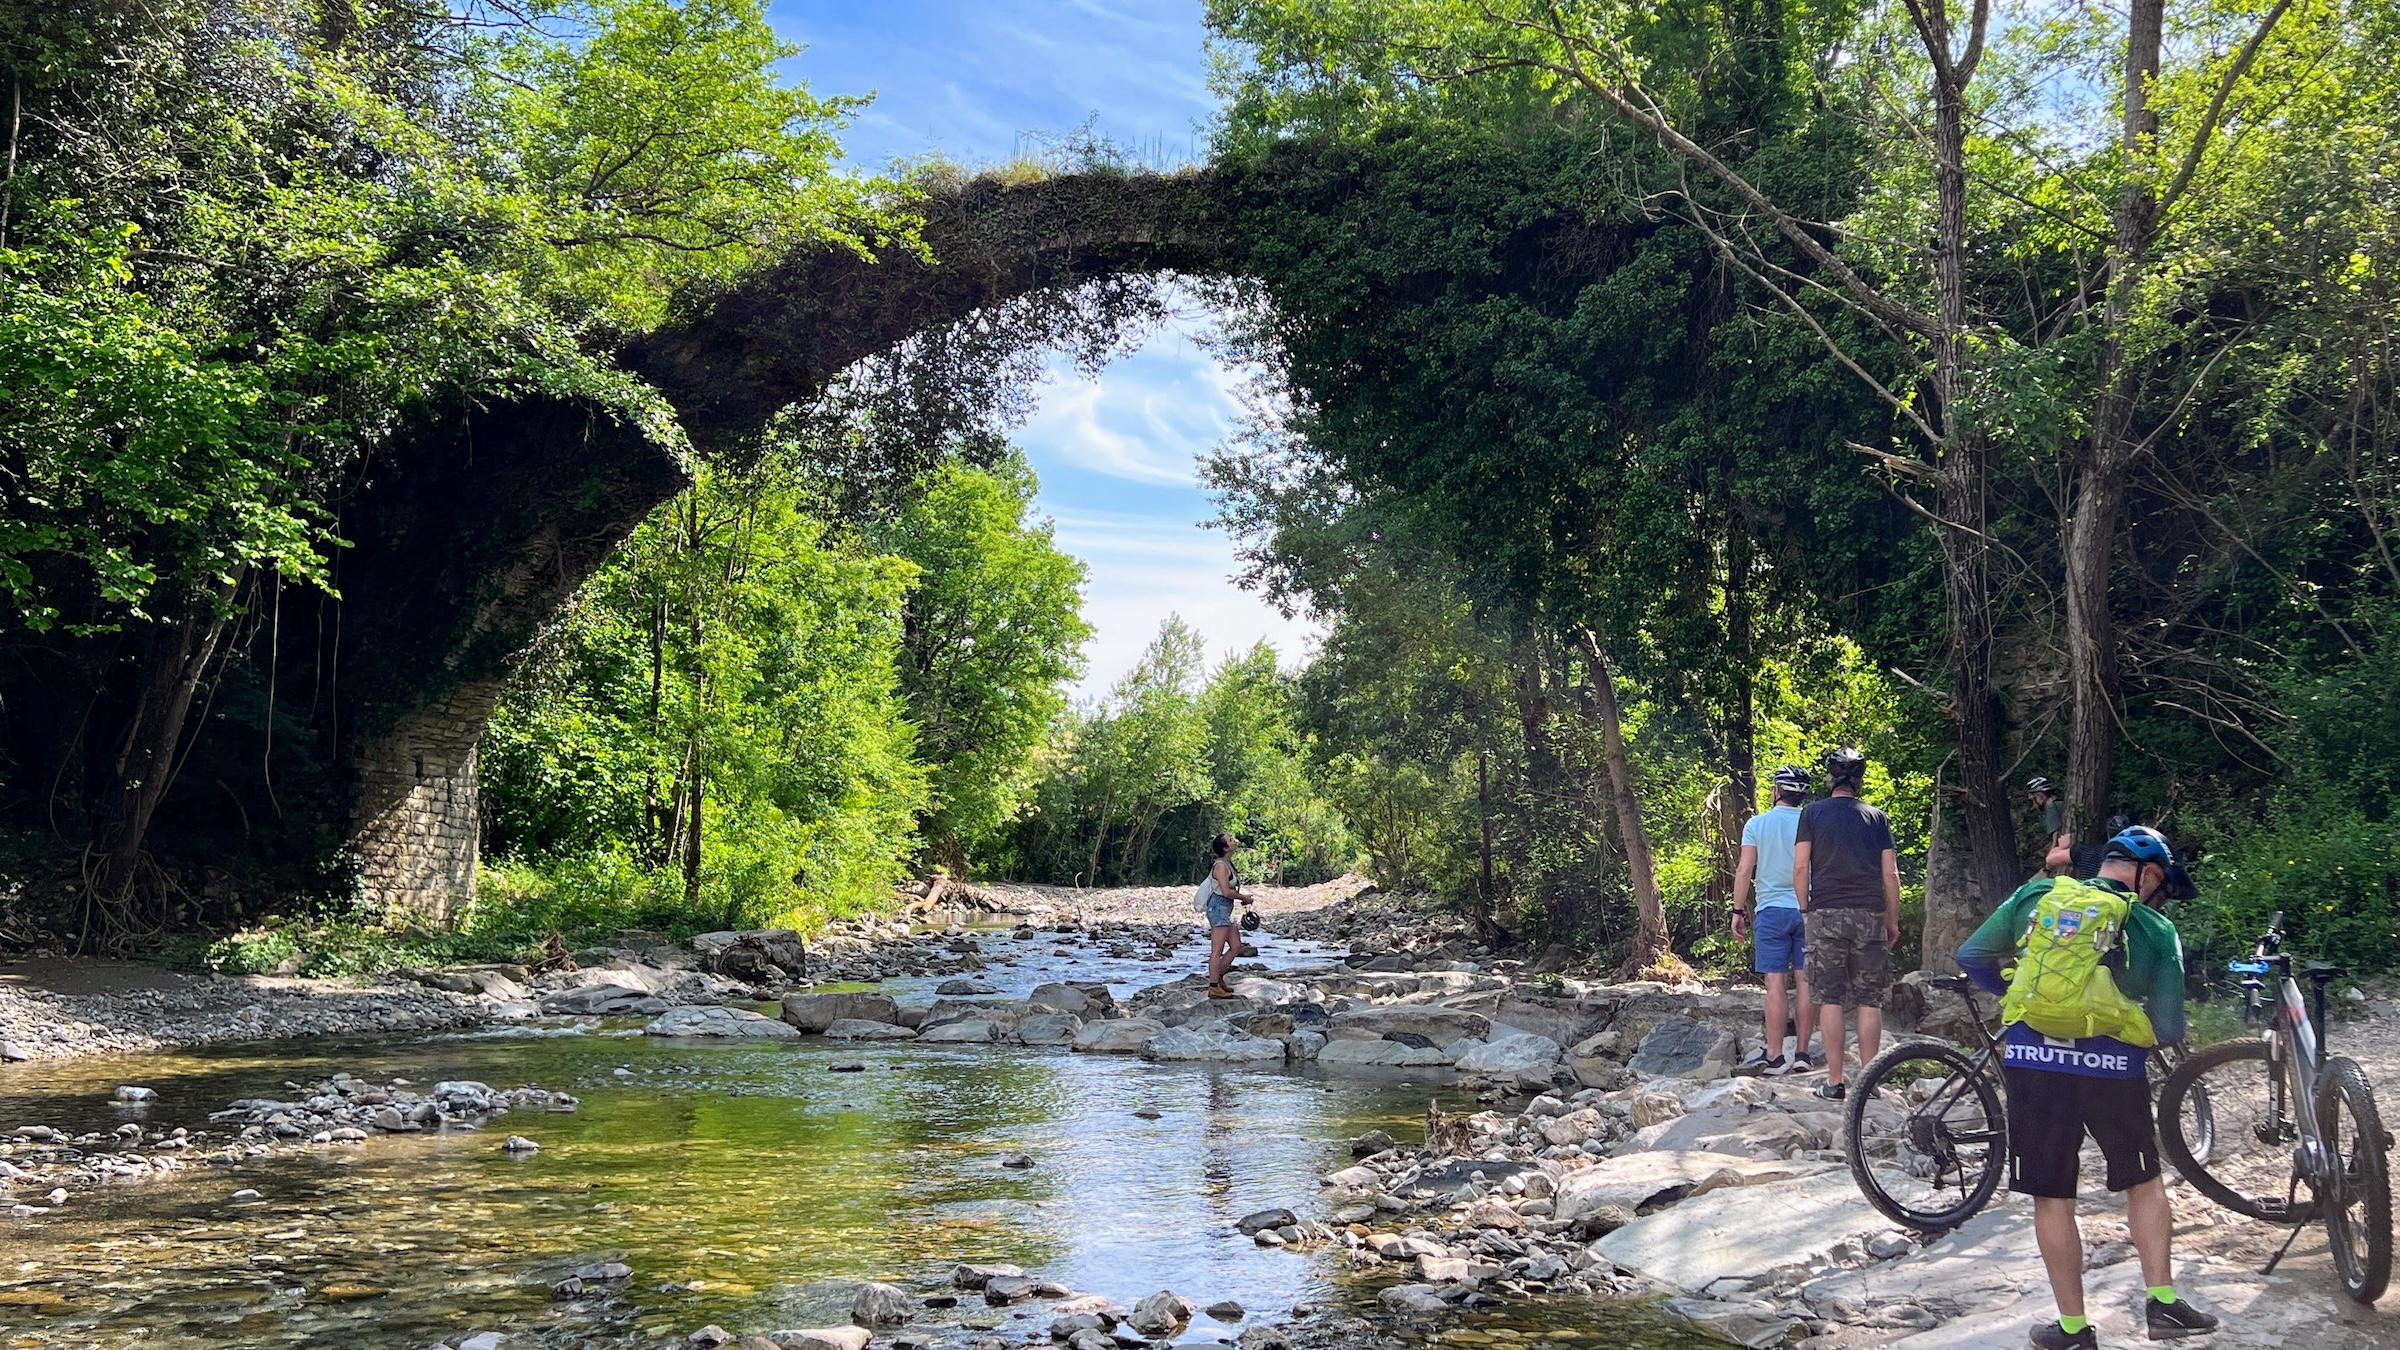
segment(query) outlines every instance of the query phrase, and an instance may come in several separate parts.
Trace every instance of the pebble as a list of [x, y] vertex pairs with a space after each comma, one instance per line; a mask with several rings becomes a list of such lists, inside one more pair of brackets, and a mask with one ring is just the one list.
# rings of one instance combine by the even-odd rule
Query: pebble
[[253, 1203], [261, 1201], [263, 1197], [260, 1192], [254, 1189], [244, 1188], [234, 1192], [230, 1198], [233, 1203]]

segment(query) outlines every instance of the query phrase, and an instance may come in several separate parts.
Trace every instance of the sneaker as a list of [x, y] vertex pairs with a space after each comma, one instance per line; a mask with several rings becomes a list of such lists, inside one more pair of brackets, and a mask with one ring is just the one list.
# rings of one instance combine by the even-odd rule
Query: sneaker
[[2035, 1324], [2030, 1333], [2030, 1344], [2040, 1350], [2097, 1350], [2098, 1342], [2094, 1328], [2088, 1324], [2079, 1332], [2067, 1333], [2057, 1320], [2051, 1319]]
[[1843, 1101], [1846, 1097], [1846, 1085], [1842, 1083], [1827, 1083], [1816, 1090], [1815, 1095], [1819, 1098], [1834, 1101]]
[[1783, 1076], [1792, 1071], [1790, 1065], [1783, 1056], [1779, 1055], [1765, 1061], [1760, 1067], [1760, 1071], [1767, 1076]]
[[1813, 1070], [1813, 1066], [1808, 1056], [1804, 1053], [1798, 1053], [1793, 1058], [1791, 1072], [1795, 1074], [1807, 1074]]
[[2179, 1297], [2174, 1303], [2163, 1303], [2154, 1298], [2147, 1301], [2146, 1316], [2149, 1338], [2153, 1340], [2173, 1339], [2210, 1333], [2218, 1328], [2220, 1319], [2194, 1307], [2186, 1300]]

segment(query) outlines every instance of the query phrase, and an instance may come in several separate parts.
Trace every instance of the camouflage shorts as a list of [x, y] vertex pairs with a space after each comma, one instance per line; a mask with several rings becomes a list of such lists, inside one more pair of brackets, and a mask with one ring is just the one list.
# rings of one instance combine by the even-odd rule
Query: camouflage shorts
[[1891, 956], [1885, 930], [1885, 915], [1881, 909], [1813, 908], [1806, 917], [1806, 967], [1815, 997], [1821, 1004], [1880, 1009], [1891, 980]]

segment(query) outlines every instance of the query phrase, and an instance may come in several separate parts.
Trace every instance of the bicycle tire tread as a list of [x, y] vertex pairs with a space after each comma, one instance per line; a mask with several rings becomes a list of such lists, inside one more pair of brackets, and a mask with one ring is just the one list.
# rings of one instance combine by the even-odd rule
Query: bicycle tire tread
[[[2319, 1120], [2336, 1118], [2332, 1108], [2339, 1103], [2350, 1130], [2369, 1143], [2360, 1156], [2372, 1161], [2364, 1199], [2363, 1229], [2364, 1253], [2355, 1270], [2352, 1262], [2363, 1254], [2348, 1252], [2339, 1232], [2331, 1231], [2343, 1221], [2335, 1217], [2345, 1211], [2338, 1204], [2325, 1210], [2334, 1263], [2347, 1295], [2360, 1304], [2371, 1305], [2388, 1289], [2392, 1259], [2391, 1205], [2387, 1137], [2371, 1087], [2360, 1065], [2344, 1056], [2328, 1059], [2318, 1085]], [[2326, 1140], [2340, 1157], [2340, 1138]]]
[[2213, 1069], [2244, 1060], [2266, 1061], [2268, 1053], [2265, 1043], [2257, 1038], [2242, 1038], [2211, 1046], [2191, 1054], [2161, 1082], [2156, 1104], [2160, 1148], [2169, 1163], [2192, 1186], [2221, 1207], [2264, 1222], [2296, 1226], [2315, 1218], [2314, 1200], [2300, 1199], [2285, 1208], [2282, 1196], [2258, 1197], [2224, 1183], [2196, 1157], [2181, 1133], [2181, 1105], [2192, 1087]]
[[[1899, 1224], [1928, 1233], [1946, 1232], [1966, 1222], [1983, 1209], [1998, 1188], [2007, 1155], [2005, 1096], [1996, 1072], [1989, 1064], [1979, 1072], [1968, 1055], [1945, 1041], [1915, 1040], [1890, 1046], [1861, 1070], [1851, 1087], [1843, 1108], [1845, 1156], [1862, 1193], [1874, 1208]], [[1975, 1187], [1959, 1205], [1940, 1211], [1914, 1210], [1885, 1191], [1860, 1145], [1867, 1104], [1875, 1099], [1875, 1089], [1901, 1062], [1937, 1058], [1974, 1079], [1975, 1094], [1993, 1125], [1989, 1132], [1994, 1145]]]

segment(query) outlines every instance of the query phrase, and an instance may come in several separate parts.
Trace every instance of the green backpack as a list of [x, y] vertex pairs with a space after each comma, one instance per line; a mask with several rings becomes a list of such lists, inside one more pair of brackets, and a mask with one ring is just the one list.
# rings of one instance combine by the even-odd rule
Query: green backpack
[[2046, 1036], [2074, 1039], [2105, 1035], [2140, 1047], [2156, 1045], [2156, 1036], [2145, 1010], [2119, 990], [2104, 960], [2124, 934], [2134, 899], [2105, 888], [2061, 877], [2038, 901], [2018, 945], [2017, 960], [2002, 1007], [2003, 1022], [2021, 1022]]

